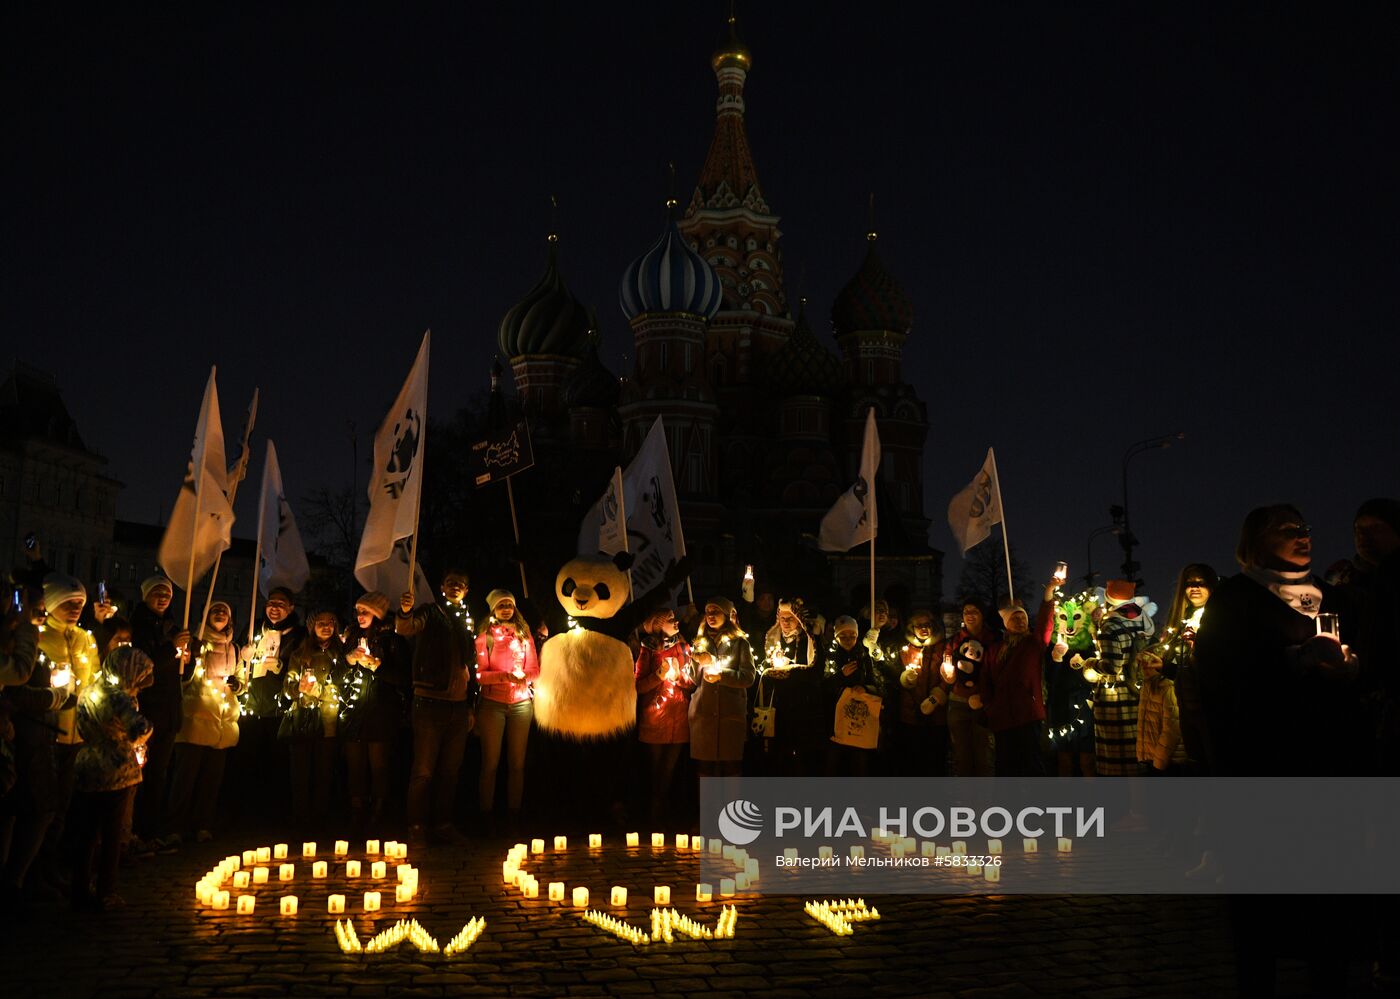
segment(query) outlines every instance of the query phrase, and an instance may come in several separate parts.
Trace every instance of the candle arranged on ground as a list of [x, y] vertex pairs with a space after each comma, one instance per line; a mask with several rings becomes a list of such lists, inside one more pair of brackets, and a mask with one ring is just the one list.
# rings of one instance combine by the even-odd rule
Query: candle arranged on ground
[[573, 889], [572, 898], [574, 907], [579, 908], [587, 908], [589, 901], [589, 892], [587, 888], [581, 886]]
[[538, 881], [532, 876], [522, 887], [522, 893], [525, 898], [530, 899], [537, 899], [539, 895]]
[[708, 842], [708, 852], [713, 855], [720, 855], [725, 845], [721, 839], [717, 838], [711, 838]]
[[315, 858], [317, 851], [317, 844], [314, 842], [304, 842], [302, 845], [302, 856], [306, 859], [311, 859]]
[[937, 848], [935, 841], [923, 841], [921, 845], [921, 855], [924, 857], [935, 857]]
[[345, 911], [346, 896], [342, 894], [331, 894], [328, 898], [328, 912], [332, 914], [343, 914]]
[[249, 867], [256, 863], [256, 850], [245, 850], [242, 854], [242, 865], [248, 867]]
[[733, 845], [727, 844], [722, 845], [722, 858], [728, 860], [732, 860], [734, 856], [736, 848]]
[[340, 857], [348, 855], [349, 847], [348, 841], [342, 840], [336, 840], [334, 847], [334, 852], [335, 856]]
[[298, 898], [295, 896], [281, 896], [279, 911], [282, 916], [296, 915], [298, 910]]
[[251, 895], [240, 895], [237, 899], [236, 905], [238, 914], [253, 914], [255, 907], [255, 897]]
[[247, 871], [239, 871], [233, 874], [233, 884], [235, 888], [243, 889], [248, 887], [251, 882], [251, 874]]
[[413, 887], [409, 884], [404, 883], [400, 883], [395, 886], [395, 902], [402, 903], [412, 900], [414, 893]]
[[665, 844], [665, 833], [651, 833], [651, 845], [654, 849], [659, 848], [664, 848]]
[[690, 843], [690, 838], [688, 834], [678, 833], [675, 838], [675, 844], [677, 849], [689, 849]]
[[230, 892], [221, 890], [213, 893], [210, 904], [212, 909], [219, 910], [228, 910], [230, 901]]
[[368, 891], [364, 893], [363, 905], [364, 911], [369, 912], [379, 911], [381, 902], [381, 893], [377, 891]]
[[712, 900], [713, 894], [713, 885], [705, 883], [697, 884], [696, 895], [696, 900], [700, 902], [708, 902]]
[[827, 860], [833, 858], [833, 848], [828, 845], [822, 845], [818, 851], [819, 859]]
[[653, 893], [654, 903], [660, 905], [670, 905], [670, 886], [654, 886]]
[[293, 880], [295, 868], [293, 864], [288, 863], [279, 864], [279, 881], [286, 882]]
[[1057, 839], [1057, 849], [1058, 853], [1065, 854], [1070, 853], [1072, 849], [1072, 844], [1069, 838], [1062, 837]]
[[790, 860], [795, 860], [798, 856], [798, 849], [789, 847], [784, 849], [784, 858]]
[[635, 832], [628, 832], [625, 841], [627, 847], [639, 847], [639, 834]]
[[562, 882], [550, 882], [548, 885], [548, 899], [551, 901], [563, 901], [565, 897], [565, 884]]
[[751, 877], [746, 873], [737, 873], [734, 880], [736, 889], [741, 892], [748, 891], [751, 886]]
[[315, 861], [312, 865], [312, 877], [315, 879], [323, 879], [327, 877], [328, 873], [328, 863], [324, 861]]
[[272, 858], [270, 847], [261, 847], [256, 850], [256, 861], [260, 864], [265, 864], [270, 862]]
[[554, 848], [561, 851], [567, 849], [567, 837], [562, 835], [556, 835], [554, 838]]
[[850, 848], [850, 855], [852, 859], [863, 859], [865, 854], [864, 847], [863, 845], [852, 845]]
[[627, 906], [628, 891], [626, 887], [620, 886], [612, 886], [610, 894], [610, 901], [613, 906]]
[[365, 851], [367, 855], [376, 855], [380, 853], [380, 841], [372, 839], [366, 841]]
[[1023, 851], [1026, 853], [1038, 853], [1038, 840], [1034, 838], [1025, 838], [1023, 841]]
[[588, 845], [590, 849], [598, 849], [602, 847], [602, 838], [601, 834], [593, 833], [588, 835]]
[[953, 841], [952, 846], [952, 854], [959, 856], [965, 856], [967, 853], [967, 845], [965, 841]]
[[1003, 853], [1003, 844], [1002, 840], [993, 838], [988, 840], [988, 854], [995, 856]]
[[986, 882], [995, 883], [1000, 881], [1001, 868], [993, 865], [987, 865], [984, 870], [984, 878]]
[[272, 859], [277, 860], [283, 860], [287, 859], [288, 853], [288, 845], [284, 843], [282, 844], [275, 844], [273, 847]]
[[259, 866], [253, 869], [253, 874], [252, 881], [254, 885], [268, 883], [269, 872], [267, 867]]
[[530, 852], [533, 854], [542, 854], [545, 850], [545, 841], [541, 838], [531, 839], [530, 846]]
[[757, 858], [750, 858], [745, 861], [745, 873], [752, 879], [757, 879], [759, 876], [759, 863]]
[[719, 893], [721, 897], [729, 897], [735, 895], [735, 884], [733, 879], [727, 878], [720, 879]]

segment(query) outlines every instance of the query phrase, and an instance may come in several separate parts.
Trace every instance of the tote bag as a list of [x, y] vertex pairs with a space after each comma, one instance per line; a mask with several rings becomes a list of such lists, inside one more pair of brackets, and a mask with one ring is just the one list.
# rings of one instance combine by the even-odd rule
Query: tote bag
[[832, 741], [842, 745], [871, 750], [877, 748], [879, 737], [879, 717], [883, 703], [879, 696], [856, 691], [850, 687], [842, 692], [836, 707]]

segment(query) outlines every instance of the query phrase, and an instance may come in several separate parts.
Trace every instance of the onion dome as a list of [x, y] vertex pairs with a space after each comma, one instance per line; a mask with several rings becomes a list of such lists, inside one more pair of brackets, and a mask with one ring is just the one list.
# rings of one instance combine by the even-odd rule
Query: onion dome
[[832, 399], [845, 384], [845, 372], [839, 359], [819, 342], [807, 321], [805, 313], [806, 302], [803, 298], [795, 328], [785, 344], [773, 356], [771, 361], [772, 381], [779, 394], [785, 397], [795, 395], [817, 395]]
[[498, 329], [498, 348], [507, 359], [527, 355], [547, 355], [580, 356], [585, 348], [589, 332], [592, 326], [588, 312], [566, 288], [557, 268], [558, 236], [550, 235], [547, 268], [542, 277], [503, 318]]
[[621, 388], [618, 377], [606, 368], [599, 357], [596, 336], [590, 336], [582, 361], [576, 370], [571, 374], [564, 387], [564, 400], [566, 408], [590, 407], [610, 410], [618, 401]]
[[[687, 313], [708, 320], [714, 316], [722, 304], [723, 296], [720, 280], [713, 267], [689, 245], [679, 231], [673, 218], [668, 218], [664, 231], [655, 244], [627, 267], [620, 284], [619, 299], [622, 310], [629, 321], [648, 313]], [[674, 207], [674, 199], [667, 206]]]
[[711, 60], [713, 69], [717, 72], [726, 67], [736, 67], [746, 72], [750, 70], [752, 63], [752, 55], [738, 38], [736, 17], [731, 14], [728, 20], [728, 37], [714, 53]]
[[913, 305], [903, 287], [886, 269], [875, 249], [876, 233], [868, 233], [868, 251], [861, 268], [839, 293], [833, 305], [832, 319], [837, 337], [857, 332], [886, 331], [907, 334], [913, 325]]

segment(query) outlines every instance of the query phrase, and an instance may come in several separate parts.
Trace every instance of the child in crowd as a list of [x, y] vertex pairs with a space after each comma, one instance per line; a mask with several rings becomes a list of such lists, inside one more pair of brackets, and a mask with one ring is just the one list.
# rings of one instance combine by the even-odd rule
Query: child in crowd
[[239, 649], [235, 642], [231, 608], [225, 601], [213, 601], [200, 634], [192, 674], [185, 683], [182, 704], [182, 724], [175, 743], [169, 825], [181, 836], [193, 835], [198, 843], [211, 841], [214, 813], [223, 780], [228, 751], [238, 743], [240, 706], [236, 696], [239, 690]]
[[324, 609], [311, 617], [308, 636], [292, 653], [287, 666], [282, 695], [288, 706], [279, 727], [278, 738], [289, 745], [292, 813], [296, 826], [303, 831], [310, 830], [313, 816], [319, 821], [326, 816], [333, 773], [335, 740], [341, 697], [334, 677], [339, 674], [344, 652], [337, 634], [339, 623], [334, 612]]

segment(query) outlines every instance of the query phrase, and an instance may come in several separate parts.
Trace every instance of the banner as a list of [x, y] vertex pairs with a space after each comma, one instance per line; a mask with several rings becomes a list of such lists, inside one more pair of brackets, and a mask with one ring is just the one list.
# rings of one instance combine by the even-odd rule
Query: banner
[[[633, 595], [644, 595], [661, 582], [668, 568], [685, 555], [685, 545], [663, 423], [659, 416], [652, 426], [640, 450], [621, 476], [622, 506], [625, 512], [626, 546], [634, 558], [631, 570]], [[622, 532], [614, 528], [605, 529], [609, 496], [616, 507], [615, 486], [610, 484], [608, 492], [596, 502], [583, 519], [578, 541], [580, 553], [589, 554], [602, 551], [612, 555], [622, 549]]]
[[989, 536], [992, 525], [1002, 522], [1003, 518], [993, 450], [989, 448], [982, 467], [972, 481], [951, 500], [948, 509], [948, 520], [953, 533], [964, 553]]
[[488, 431], [485, 438], [472, 444], [469, 454], [469, 469], [476, 487], [480, 487], [495, 481], [501, 481], [531, 467], [534, 463], [531, 440], [526, 419], [522, 414], [518, 419], [498, 429]]
[[216, 384], [216, 369], [211, 368], [198, 418], [190, 463], [158, 550], [158, 563], [178, 588], [190, 588], [204, 577], [221, 553], [230, 547], [234, 517], [228, 498], [228, 471]]
[[285, 587], [294, 593], [300, 592], [309, 581], [310, 571], [302, 540], [290, 506], [287, 502], [274, 443], [268, 439], [264, 464], [260, 502], [258, 548], [259, 552], [258, 581], [260, 591], [264, 597], [275, 587]]
[[[375, 435], [372, 467], [368, 489], [370, 505], [355, 566], [355, 578], [368, 590], [379, 590], [395, 602], [400, 594], [409, 590], [409, 541], [416, 533], [420, 506], [427, 412], [430, 332], [424, 334], [413, 368]], [[415, 595], [431, 599], [431, 587], [414, 588]], [[413, 575], [422, 580], [422, 570], [415, 565]]]
[[874, 490], [881, 458], [881, 449], [873, 407], [867, 413], [859, 474], [852, 486], [842, 494], [821, 521], [819, 537], [820, 550], [835, 552], [847, 551], [862, 543], [871, 541], [878, 533], [878, 515]]

